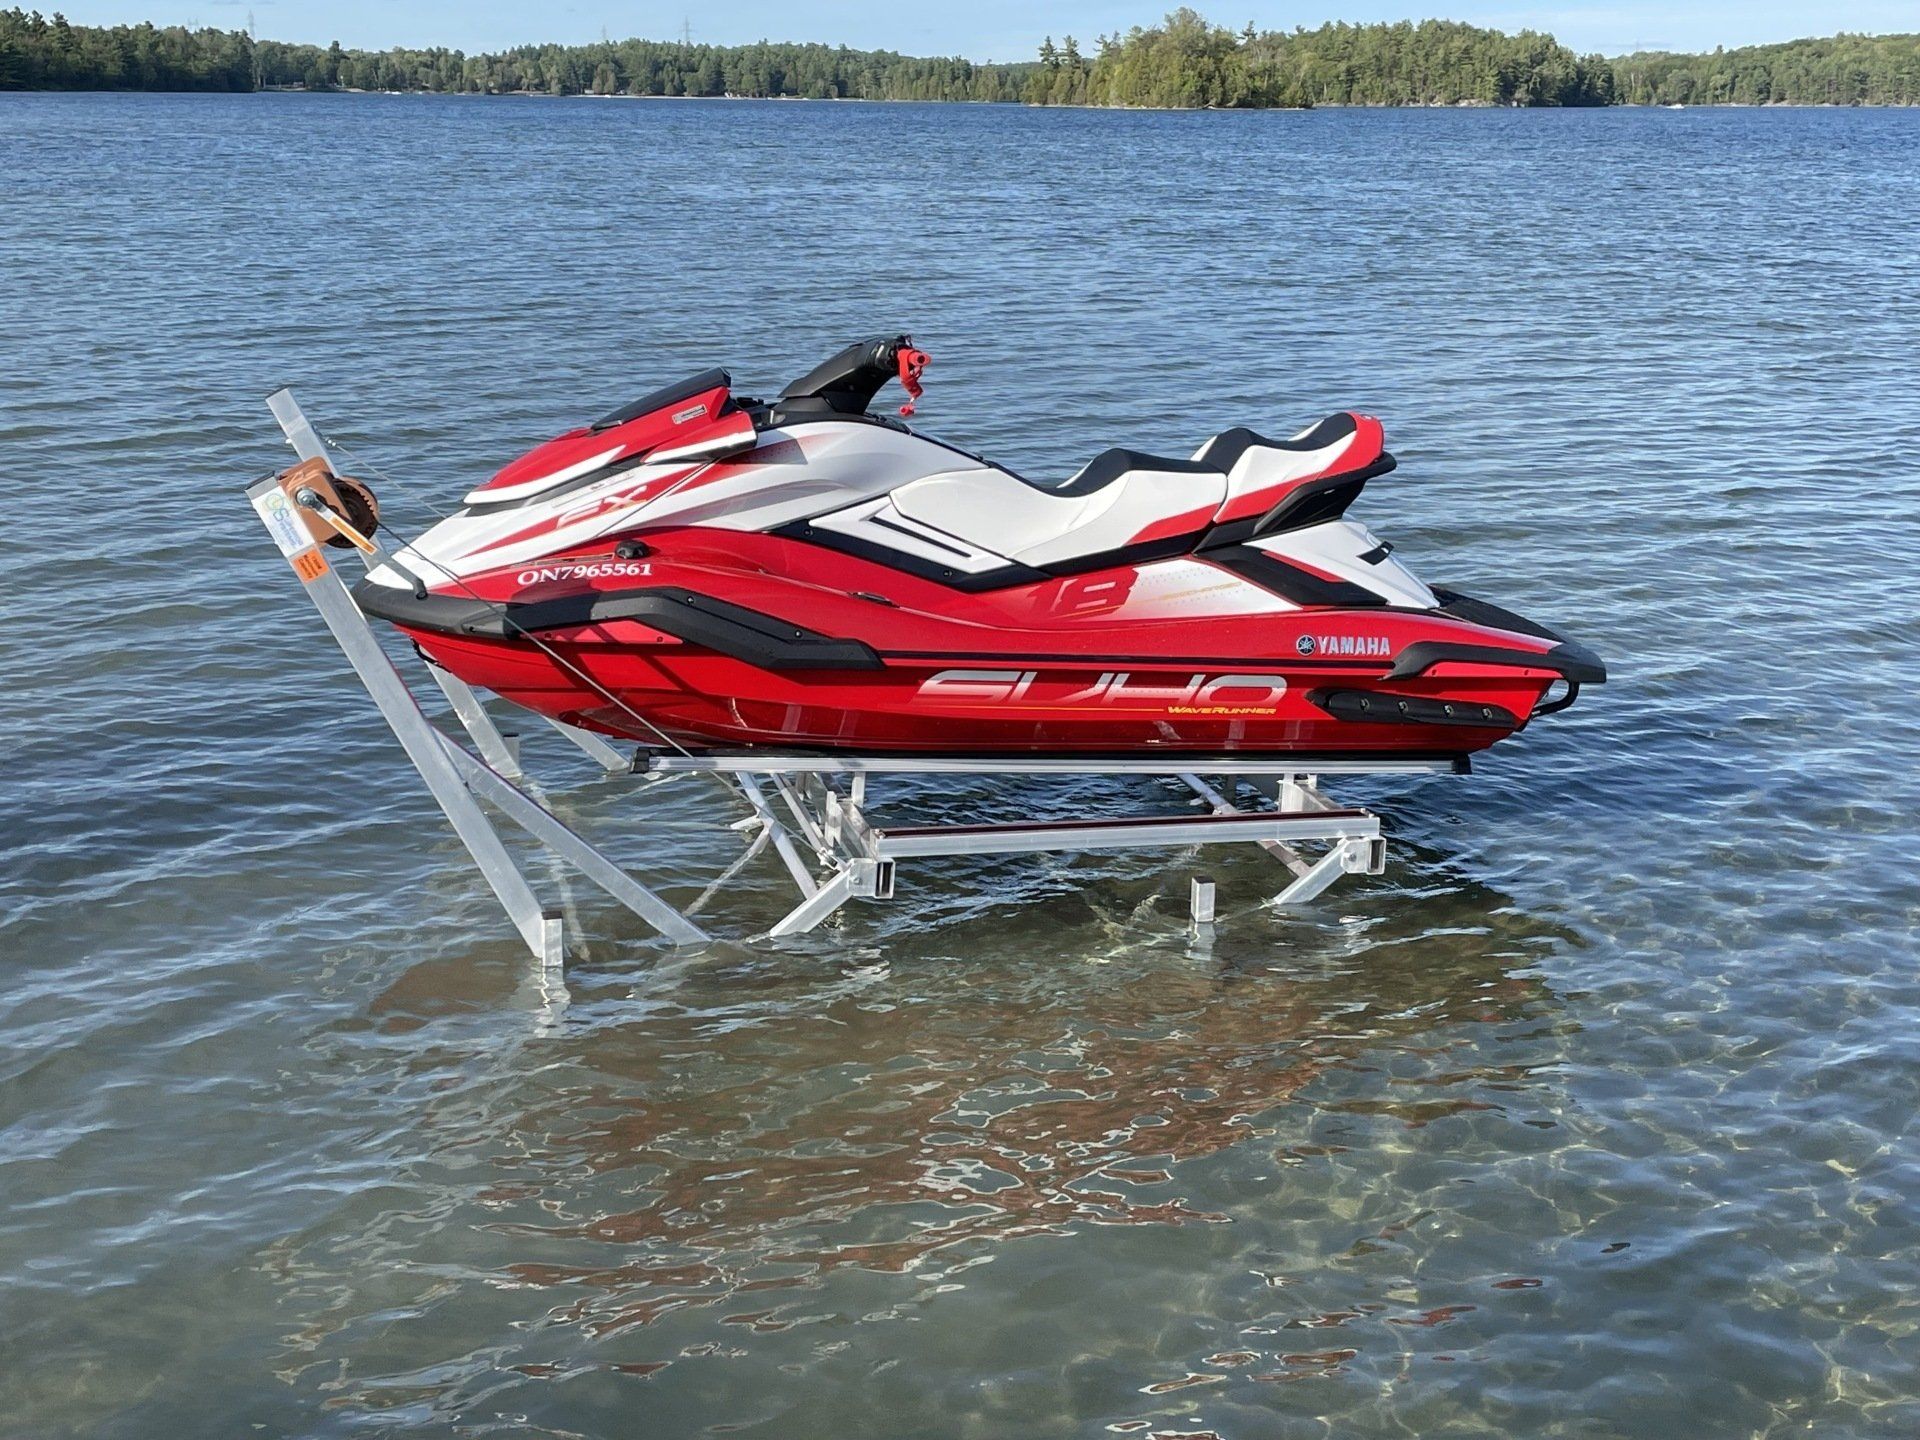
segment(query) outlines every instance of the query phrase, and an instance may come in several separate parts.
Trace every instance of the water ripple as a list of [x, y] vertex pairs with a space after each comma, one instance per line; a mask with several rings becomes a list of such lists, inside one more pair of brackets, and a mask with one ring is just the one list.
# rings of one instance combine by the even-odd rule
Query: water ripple
[[[0, 790], [0, 1352], [0, 1433], [30, 1435], [514, 1433], [845, 1435], [1913, 1434], [1920, 1227], [1917, 723], [1906, 684], [1920, 598], [1906, 539], [1920, 487], [1917, 117], [1898, 112], [1115, 114], [967, 107], [297, 97], [0, 96], [0, 254], [31, 291], [0, 309], [0, 441], [8, 781]], [[259, 397], [291, 382], [327, 430], [378, 467], [388, 516], [411, 531], [517, 449], [677, 374], [721, 361], [763, 390], [853, 335], [906, 325], [935, 353], [925, 424], [1030, 474], [1065, 474], [1108, 443], [1181, 454], [1228, 423], [1287, 428], [1350, 404], [1383, 414], [1403, 466], [1362, 502], [1417, 570], [1561, 625], [1608, 657], [1614, 682], [1457, 780], [1372, 780], [1349, 788], [1389, 818], [1395, 867], [1280, 916], [1265, 856], [1209, 856], [1226, 914], [1209, 944], [1186, 933], [1180, 856], [947, 860], [903, 876], [902, 899], [788, 944], [669, 955], [633, 920], [535, 860], [585, 937], [564, 984], [542, 981], [270, 557], [238, 490], [278, 460]], [[731, 856], [700, 779], [633, 793], [530, 737], [564, 814], [686, 900]], [[1123, 811], [1138, 790], [1066, 781], [894, 786], [895, 799], [934, 819], [996, 803]], [[769, 862], [716, 900], [727, 933], [765, 928], [787, 897]]]

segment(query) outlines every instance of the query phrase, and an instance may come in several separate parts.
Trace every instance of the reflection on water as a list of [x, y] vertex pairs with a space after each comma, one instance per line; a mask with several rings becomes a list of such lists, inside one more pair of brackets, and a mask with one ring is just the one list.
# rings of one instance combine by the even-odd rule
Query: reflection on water
[[[1360, 1147], [1454, 1118], [1551, 1128], [1559, 1010], [1532, 962], [1577, 937], [1417, 851], [1406, 857], [1425, 894], [1368, 920], [1299, 920], [1290, 956], [1228, 931], [1204, 950], [1177, 932], [1074, 959], [1010, 952], [1004, 931], [972, 958], [940, 953], [933, 934], [883, 960], [717, 953], [686, 967], [672, 986], [578, 973], [565, 1029], [528, 1035], [513, 1058], [514, 1100], [497, 1103], [480, 1053], [455, 1057], [436, 1047], [409, 1064], [443, 1075], [422, 1125], [452, 1138], [422, 1162], [444, 1181], [363, 1234], [287, 1245], [274, 1262], [281, 1284], [304, 1296], [331, 1291], [340, 1310], [290, 1337], [279, 1364], [341, 1406], [453, 1413], [512, 1374], [528, 1384], [752, 1359], [788, 1332], [917, 1324], [999, 1265], [1022, 1277], [1096, 1228], [1155, 1231], [1144, 1253], [1234, 1255], [1242, 1245], [1184, 1238], [1188, 1227], [1230, 1227]], [[1337, 1372], [1362, 1351], [1311, 1344], [1301, 1333], [1372, 1320], [1371, 1345], [1407, 1326], [1440, 1327], [1475, 1305], [1403, 1306], [1351, 1295], [1344, 1306], [1308, 1296], [1222, 1334], [1199, 1372], [1169, 1376], [1148, 1364], [1131, 1375], [1141, 1396]], [[498, 1003], [505, 977], [473, 962], [444, 961], [407, 970], [345, 1034], [417, 1038], [424, 1027]], [[447, 1351], [476, 1299], [450, 1277], [476, 1247], [491, 1257], [481, 1277], [488, 1291], [519, 1294], [520, 1337], [484, 1357]], [[384, 1272], [398, 1252], [412, 1278], [404, 1308], [381, 1313], [381, 1364], [365, 1366], [367, 1299], [347, 1277]], [[1338, 1263], [1390, 1251], [1436, 1212], [1429, 1206], [1358, 1226]], [[1252, 1284], [1278, 1303], [1296, 1280], [1265, 1242], [1250, 1247]], [[1124, 862], [1092, 880], [1093, 905], [1135, 906]], [[1275, 884], [1270, 861], [1230, 864], [1231, 882]], [[1259, 1155], [1256, 1174], [1221, 1175], [1223, 1156]], [[1398, 929], [1438, 905], [1457, 925]], [[1486, 1035], [1501, 1034], [1508, 1058], [1483, 1053]], [[836, 1353], [824, 1339], [779, 1354]], [[1506, 1275], [1494, 1283], [1509, 1291], [1540, 1282]], [[1066, 1276], [1057, 1300], [1078, 1309]], [[419, 1345], [417, 1364], [390, 1363]]]

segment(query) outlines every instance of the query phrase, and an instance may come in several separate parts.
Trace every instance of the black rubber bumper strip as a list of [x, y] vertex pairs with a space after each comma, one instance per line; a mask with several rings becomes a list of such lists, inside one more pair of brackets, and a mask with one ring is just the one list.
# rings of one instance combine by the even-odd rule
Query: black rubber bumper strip
[[1401, 651], [1384, 679], [1397, 680], [1417, 677], [1437, 663], [1453, 662], [1553, 670], [1575, 684], [1602, 683], [1607, 679], [1604, 665], [1595, 653], [1574, 641], [1563, 641], [1544, 653], [1444, 641], [1418, 641]]
[[638, 620], [679, 639], [766, 670], [876, 670], [884, 667], [879, 654], [862, 641], [825, 636], [753, 610], [677, 587], [574, 594], [547, 601], [505, 604], [433, 594], [418, 600], [408, 591], [361, 581], [352, 593], [363, 612], [408, 628], [458, 636], [503, 639], [623, 619]]
[[1432, 698], [1355, 690], [1319, 689], [1308, 692], [1307, 700], [1338, 719], [1360, 723], [1399, 724], [1407, 723], [1512, 730], [1519, 727], [1519, 718], [1503, 707], [1471, 701], [1444, 701]]

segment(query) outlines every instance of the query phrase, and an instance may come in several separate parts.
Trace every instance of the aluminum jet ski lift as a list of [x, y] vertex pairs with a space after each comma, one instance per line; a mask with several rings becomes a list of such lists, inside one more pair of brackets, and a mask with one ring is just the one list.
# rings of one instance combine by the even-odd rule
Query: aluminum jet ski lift
[[[267, 402], [303, 466], [262, 478], [247, 487], [248, 498], [346, 658], [534, 957], [552, 966], [563, 962], [565, 940], [559, 911], [545, 907], [482, 802], [592, 881], [674, 945], [698, 945], [713, 938], [694, 916], [769, 848], [793, 880], [799, 901], [764, 933], [774, 939], [814, 930], [852, 899], [893, 899], [899, 863], [946, 856], [1188, 848], [1222, 843], [1257, 844], [1281, 863], [1289, 878], [1270, 903], [1281, 906], [1309, 903], [1346, 874], [1383, 874], [1386, 848], [1377, 815], [1338, 804], [1320, 788], [1323, 776], [1466, 772], [1465, 758], [1261, 756], [1088, 756], [735, 752], [644, 746], [629, 752], [593, 732], [537, 715], [611, 774], [646, 784], [672, 775], [701, 774], [729, 788], [747, 813], [731, 827], [746, 834], [744, 851], [694, 900], [678, 907], [601, 851], [528, 791], [517, 738], [502, 730], [474, 687], [422, 657], [422, 662], [471, 744], [470, 750], [434, 722], [374, 632], [332, 561], [344, 540], [369, 569], [404, 566], [355, 524], [330, 481], [342, 473], [288, 390]], [[872, 793], [894, 777], [945, 774], [999, 777], [1068, 776], [1162, 777], [1189, 793], [1190, 813], [1131, 817], [1024, 818], [1004, 823], [911, 825], [879, 816], [886, 803]], [[1214, 920], [1213, 883], [1195, 876], [1189, 894], [1196, 925]]]

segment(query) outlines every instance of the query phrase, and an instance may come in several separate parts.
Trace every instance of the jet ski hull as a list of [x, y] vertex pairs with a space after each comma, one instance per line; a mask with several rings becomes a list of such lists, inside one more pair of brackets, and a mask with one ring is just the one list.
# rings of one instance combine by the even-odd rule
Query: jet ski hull
[[1211, 437], [1189, 460], [1108, 449], [1063, 483], [1044, 486], [867, 412], [879, 385], [914, 377], [926, 358], [900, 337], [855, 344], [767, 403], [733, 396], [725, 371], [702, 372], [547, 443], [469, 494], [466, 507], [396, 554], [354, 592], [366, 613], [396, 623], [437, 663], [466, 681], [551, 718], [646, 745], [961, 754], [1459, 756], [1487, 748], [1562, 703], [1548, 693], [1606, 678], [1592, 654], [1513, 613], [1426, 586], [1347, 510], [1368, 480], [1393, 469], [1377, 419], [1345, 411], [1282, 441], [1237, 428]]
[[[1535, 626], [1526, 634], [1465, 618], [1466, 614], [1530, 623], [1456, 596], [1464, 614], [1387, 608], [1249, 610], [1246, 581], [1223, 567], [1180, 559], [983, 595], [965, 595], [781, 537], [726, 535], [726, 565], [700, 550], [707, 540], [691, 530], [661, 537], [668, 552], [629, 562], [605, 552], [529, 573], [480, 575], [453, 596], [362, 585], [356, 593], [368, 612], [397, 623], [433, 661], [467, 681], [553, 719], [643, 744], [712, 748], [769, 747], [924, 753], [1466, 755], [1522, 729], [1555, 682], [1595, 678], [1592, 657]], [[1209, 594], [1224, 613], [1187, 616], [1163, 596]], [[1162, 595], [1130, 613], [1123, 596]]]
[[[1179, 664], [1080, 665], [972, 655], [958, 662], [883, 660], [880, 670], [810, 670], [774, 675], [737, 659], [684, 645], [652, 646], [610, 636], [606, 643], [549, 642], [548, 651], [519, 644], [410, 631], [430, 659], [470, 682], [553, 719], [647, 745], [671, 742], [692, 749], [755, 747], [922, 753], [1100, 755], [1124, 753], [1456, 756], [1477, 752], [1517, 731], [1559, 675], [1554, 671], [1511, 670], [1386, 686], [1365, 673], [1246, 661], [1237, 669]], [[1326, 693], [1366, 696], [1381, 715], [1398, 715], [1401, 703], [1418, 706], [1422, 719], [1403, 722], [1341, 719], [1315, 702]]]

